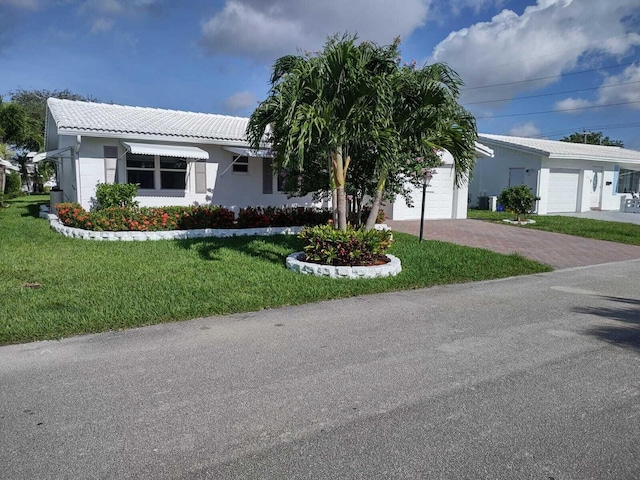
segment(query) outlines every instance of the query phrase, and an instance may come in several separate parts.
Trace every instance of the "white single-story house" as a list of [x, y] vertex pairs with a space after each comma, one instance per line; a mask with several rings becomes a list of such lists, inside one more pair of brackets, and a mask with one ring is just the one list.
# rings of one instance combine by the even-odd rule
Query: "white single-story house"
[[97, 184], [102, 183], [135, 183], [139, 185], [137, 200], [141, 206], [155, 206], [209, 204], [223, 205], [235, 210], [248, 206], [312, 205], [311, 197], [289, 198], [280, 188], [277, 176], [273, 174], [269, 150], [250, 151], [244, 136], [248, 118], [199, 113], [66, 100], [51, 98], [47, 102], [47, 111], [45, 133], [45, 152], [33, 158], [34, 163], [50, 157], [56, 160], [58, 185], [63, 194], [56, 193], [62, 201], [76, 202], [88, 209], [94, 205]]
[[[59, 192], [51, 192], [60, 201], [78, 202], [85, 208], [91, 208], [95, 201], [96, 188], [99, 183], [138, 183], [139, 187], [137, 199], [141, 206], [154, 206], [208, 204], [222, 205], [235, 210], [248, 206], [315, 205], [311, 197], [289, 198], [281, 189], [278, 175], [273, 174], [269, 149], [249, 150], [245, 133], [249, 118], [170, 110], [75, 101], [50, 98], [47, 103], [45, 142], [46, 152], [33, 157], [34, 163], [50, 157], [56, 160]], [[427, 197], [426, 218], [466, 218], [467, 188], [454, 189], [453, 160], [445, 151], [444, 164], [431, 182]], [[417, 208], [408, 208], [402, 198], [386, 207], [388, 217], [396, 219], [419, 218], [421, 188], [415, 195]], [[490, 150], [478, 145], [479, 155], [491, 155]]]
[[572, 143], [550, 140], [487, 134], [479, 134], [479, 141], [494, 151], [494, 157], [480, 158], [476, 164], [469, 187], [469, 204], [477, 207], [482, 197], [499, 195], [504, 188], [524, 184], [540, 199], [536, 205], [536, 214], [571, 212], [583, 212], [591, 209], [606, 210], [620, 210], [623, 199], [640, 190], [640, 151], [615, 147]]
[[[444, 165], [435, 169], [435, 173], [429, 181], [426, 190], [424, 219], [462, 219], [467, 218], [468, 182], [456, 188], [455, 181], [454, 160], [452, 155], [445, 150], [440, 155]], [[383, 209], [387, 218], [395, 220], [413, 220], [421, 218], [422, 196], [422, 188], [412, 186], [410, 197], [413, 206], [409, 206], [404, 198], [400, 196], [392, 203], [385, 205]], [[476, 142], [476, 158], [493, 157], [493, 151], [483, 144]]]

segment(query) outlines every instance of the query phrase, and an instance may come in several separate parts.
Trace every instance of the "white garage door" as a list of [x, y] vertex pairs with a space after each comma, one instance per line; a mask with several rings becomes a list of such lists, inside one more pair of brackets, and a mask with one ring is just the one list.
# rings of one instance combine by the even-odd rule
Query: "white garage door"
[[579, 174], [579, 170], [565, 169], [550, 169], [547, 204], [547, 210], [549, 213], [560, 212], [575, 212], [577, 209], [577, 201]]
[[[425, 219], [451, 219], [453, 211], [453, 190], [454, 174], [452, 166], [446, 165], [436, 169], [436, 173], [431, 180], [427, 189], [425, 205]], [[385, 211], [393, 220], [402, 220], [419, 219], [421, 215], [422, 195], [422, 187], [410, 187], [411, 191], [411, 197], [413, 201], [413, 208], [407, 206], [406, 202], [402, 196], [398, 196], [393, 204], [392, 209], [385, 209]]]

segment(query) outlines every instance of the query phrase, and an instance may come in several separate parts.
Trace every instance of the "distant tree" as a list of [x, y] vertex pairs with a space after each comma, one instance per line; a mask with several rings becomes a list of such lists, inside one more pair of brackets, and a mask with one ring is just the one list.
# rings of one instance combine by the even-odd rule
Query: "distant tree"
[[[51, 97], [61, 99], [95, 102], [99, 102], [98, 99], [92, 96], [85, 96], [74, 93], [67, 89], [63, 90], [27, 90], [20, 89], [10, 92], [9, 96], [12, 103], [21, 106], [30, 122], [33, 122], [33, 127], [36, 134], [40, 136], [40, 144], [44, 145], [44, 134], [46, 114], [46, 105], [47, 99]], [[33, 150], [38, 150], [34, 147]]]
[[574, 143], [583, 143], [595, 145], [624, 147], [623, 141], [619, 140], [611, 140], [608, 136], [604, 138], [603, 132], [577, 132], [563, 138], [559, 141]]
[[11, 145], [14, 149], [31, 150], [39, 150], [42, 145], [42, 134], [38, 132], [38, 128], [36, 122], [29, 118], [22, 106], [14, 102], [0, 103], [0, 141]]

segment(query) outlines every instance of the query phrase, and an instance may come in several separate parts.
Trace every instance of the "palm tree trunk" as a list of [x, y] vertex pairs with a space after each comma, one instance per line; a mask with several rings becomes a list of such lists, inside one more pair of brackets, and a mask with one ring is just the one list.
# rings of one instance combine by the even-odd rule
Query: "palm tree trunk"
[[365, 227], [366, 230], [371, 230], [375, 226], [377, 218], [380, 208], [382, 196], [386, 183], [387, 176], [387, 172], [385, 169], [381, 174], [377, 185], [376, 192], [369, 215], [366, 222]]
[[343, 231], [346, 231], [347, 225], [346, 205], [345, 184], [347, 170], [351, 157], [343, 158], [343, 153], [342, 146], [338, 146], [335, 151], [332, 152], [332, 163], [336, 189], [337, 202], [338, 220], [338, 228]]
[[338, 215], [337, 196], [337, 192], [335, 178], [333, 172], [333, 168], [332, 155], [328, 155], [329, 171], [329, 180], [331, 195], [331, 200], [332, 216], [333, 220], [334, 228], [338, 228]]

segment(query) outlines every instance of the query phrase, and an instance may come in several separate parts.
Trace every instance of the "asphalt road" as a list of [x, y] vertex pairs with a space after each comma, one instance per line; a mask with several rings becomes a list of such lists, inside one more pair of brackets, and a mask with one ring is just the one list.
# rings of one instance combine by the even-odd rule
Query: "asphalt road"
[[161, 326], [0, 348], [0, 479], [179, 478], [267, 478], [547, 479], [640, 479], [640, 261], [632, 261], [494, 281], [392, 293], [240, 315], [208, 318]]

